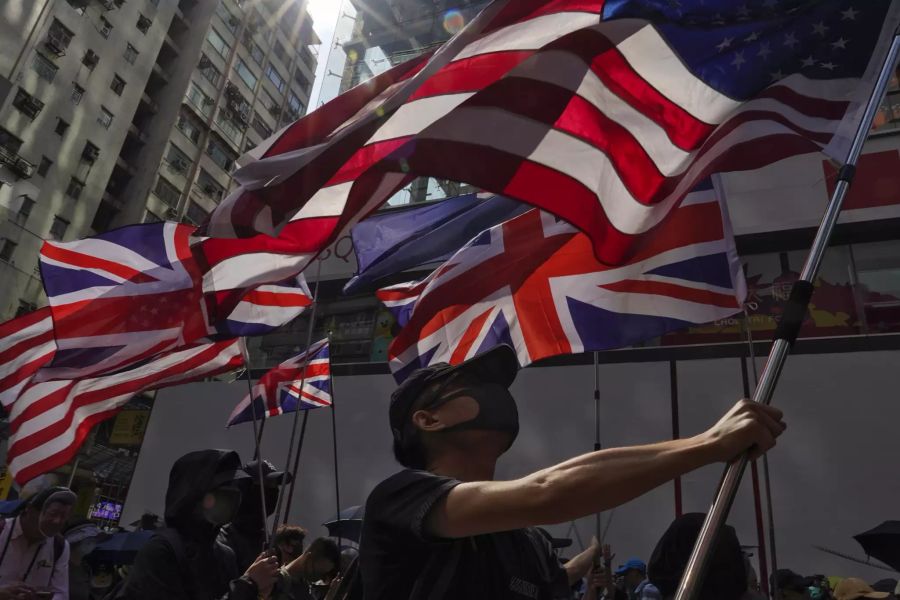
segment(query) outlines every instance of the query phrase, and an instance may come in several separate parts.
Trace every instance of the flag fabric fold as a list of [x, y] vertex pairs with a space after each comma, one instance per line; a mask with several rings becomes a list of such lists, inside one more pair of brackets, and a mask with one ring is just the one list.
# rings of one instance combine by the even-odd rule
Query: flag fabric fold
[[550, 356], [624, 347], [682, 328], [726, 317], [740, 311], [747, 290], [731, 234], [711, 184], [690, 194], [667, 221], [643, 238], [634, 258], [620, 267], [606, 266], [593, 255], [587, 235], [538, 208], [481, 233], [424, 280], [382, 288], [377, 295], [403, 326], [389, 348], [390, 368], [400, 382], [413, 370], [437, 362], [456, 364], [503, 342], [515, 348], [522, 366]]
[[53, 333], [52, 318], [48, 306], [0, 324], [0, 405], [9, 410], [19, 393], [39, 369], [51, 361], [56, 349]]
[[9, 417], [11, 433], [8, 450], [8, 466], [17, 483], [22, 484], [39, 475], [59, 467], [72, 460], [92, 427], [96, 424], [115, 415], [130, 398], [141, 392], [189, 382], [237, 369], [243, 365], [241, 340], [229, 340], [200, 345], [161, 355], [137, 367], [111, 375], [77, 380], [62, 380], [31, 383], [23, 390], [12, 407]]
[[[722, 0], [552, 0], [498, 0], [433, 55], [404, 64], [353, 90], [353, 98], [327, 105], [282, 131], [234, 175], [240, 185], [212, 214], [204, 232], [214, 237], [246, 237], [245, 247], [271, 256], [271, 262], [252, 265], [233, 244], [231, 254], [211, 252], [203, 286], [256, 284], [302, 270], [310, 260], [417, 175], [463, 182], [537, 206], [566, 220], [587, 234], [596, 256], [610, 265], [629, 259], [642, 236], [653, 231], [694, 187], [714, 172], [755, 169], [793, 155], [818, 151], [842, 159], [900, 19], [898, 0], [838, 0], [735, 3]], [[221, 272], [242, 273], [228, 281]], [[247, 268], [229, 269], [229, 261]]]
[[489, 194], [471, 194], [438, 201], [431, 205], [411, 208], [393, 213], [375, 215], [362, 221], [352, 228], [351, 235], [359, 272], [343, 287], [346, 294], [356, 293], [371, 286], [381, 279], [407, 270], [445, 261], [477, 233], [509, 219], [528, 210], [529, 206], [511, 199]]
[[254, 410], [257, 419], [263, 419], [290, 412], [331, 406], [332, 389], [328, 339], [323, 339], [313, 344], [304, 352], [281, 363], [261, 377], [250, 393], [235, 407], [227, 422], [228, 427], [240, 423], [254, 421]]

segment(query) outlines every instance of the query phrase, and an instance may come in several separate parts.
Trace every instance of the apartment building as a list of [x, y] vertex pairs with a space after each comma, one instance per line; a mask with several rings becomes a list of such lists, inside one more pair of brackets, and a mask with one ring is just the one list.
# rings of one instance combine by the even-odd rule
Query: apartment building
[[37, 256], [43, 239], [73, 240], [126, 224], [160, 220], [202, 221], [231, 186], [230, 172], [237, 157], [275, 131], [306, 112], [317, 60], [310, 46], [318, 43], [303, 0], [8, 0], [0, 10], [0, 321], [33, 309], [43, 303]]

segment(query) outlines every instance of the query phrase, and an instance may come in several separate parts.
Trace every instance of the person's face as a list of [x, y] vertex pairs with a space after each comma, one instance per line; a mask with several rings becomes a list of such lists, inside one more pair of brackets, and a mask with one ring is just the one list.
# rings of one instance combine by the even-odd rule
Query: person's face
[[302, 542], [281, 542], [278, 546], [280, 556], [281, 564], [286, 565], [294, 561], [302, 555]]
[[337, 565], [329, 559], [321, 557], [317, 557], [313, 555], [306, 566], [305, 573], [305, 578], [310, 583], [324, 579], [336, 570]]
[[207, 493], [200, 502], [200, 512], [205, 520], [215, 526], [221, 526], [233, 520], [237, 514], [241, 503], [242, 496], [241, 492], [236, 486], [226, 485], [217, 488]]
[[635, 569], [631, 569], [626, 572], [624, 577], [626, 585], [631, 589], [636, 588], [644, 579], [644, 575], [642, 572]]
[[46, 505], [40, 512], [38, 518], [38, 526], [41, 534], [46, 537], [52, 537], [60, 533], [63, 529], [72, 512], [72, 506], [57, 502]]

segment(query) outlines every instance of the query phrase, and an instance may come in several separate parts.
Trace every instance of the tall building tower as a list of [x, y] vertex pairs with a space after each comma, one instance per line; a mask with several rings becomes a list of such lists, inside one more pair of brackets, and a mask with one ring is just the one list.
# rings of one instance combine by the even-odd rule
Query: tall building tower
[[303, 0], [214, 1], [182, 0], [10, 0], [0, 6], [0, 284], [0, 321], [44, 303], [37, 265], [41, 239], [72, 240], [122, 225], [158, 219], [201, 221], [231, 186], [230, 171], [237, 156], [306, 111], [317, 59], [309, 47], [318, 43]]

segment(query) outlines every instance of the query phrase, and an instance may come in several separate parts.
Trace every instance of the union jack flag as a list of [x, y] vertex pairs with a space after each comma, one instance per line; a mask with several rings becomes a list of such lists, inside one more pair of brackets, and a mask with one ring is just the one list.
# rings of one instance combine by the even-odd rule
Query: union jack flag
[[626, 261], [637, 241], [665, 219], [686, 194], [715, 172], [756, 169], [797, 154], [821, 151], [843, 161], [900, 18], [900, 1], [888, 0], [496, 0], [437, 51], [402, 64], [357, 87], [276, 134], [245, 157], [234, 177], [240, 185], [213, 211], [204, 233], [217, 237], [243, 237], [244, 251], [217, 252], [215, 241], [208, 246], [210, 268], [234, 274], [231, 281], [205, 273], [205, 285], [243, 285], [300, 271], [318, 254], [417, 175], [456, 180], [542, 208], [573, 224], [589, 236], [597, 256], [611, 265]]
[[266, 334], [295, 318], [312, 302], [302, 274], [280, 283], [217, 293], [203, 294], [200, 268], [191, 251], [190, 242], [194, 227], [168, 222], [128, 226], [74, 242], [45, 242], [41, 251], [41, 272], [51, 311], [57, 350], [52, 362], [37, 373], [37, 380], [74, 379], [108, 373], [137, 364], [151, 357], [204, 340]]
[[302, 353], [283, 362], [266, 373], [252, 389], [252, 393], [247, 395], [235, 408], [228, 420], [227, 426], [254, 420], [254, 410], [257, 419], [267, 418], [290, 412], [332, 406], [332, 387], [328, 339], [322, 339]]
[[438, 362], [456, 364], [503, 342], [515, 348], [522, 366], [545, 357], [628, 346], [672, 330], [729, 316], [739, 311], [745, 294], [745, 284], [736, 251], [714, 191], [710, 187], [691, 193], [667, 221], [642, 240], [635, 256], [623, 266], [612, 267], [599, 262], [591, 251], [590, 239], [567, 223], [537, 209], [482, 232], [424, 280], [379, 289], [378, 296], [404, 326], [389, 347], [390, 367], [399, 382], [415, 369]]

